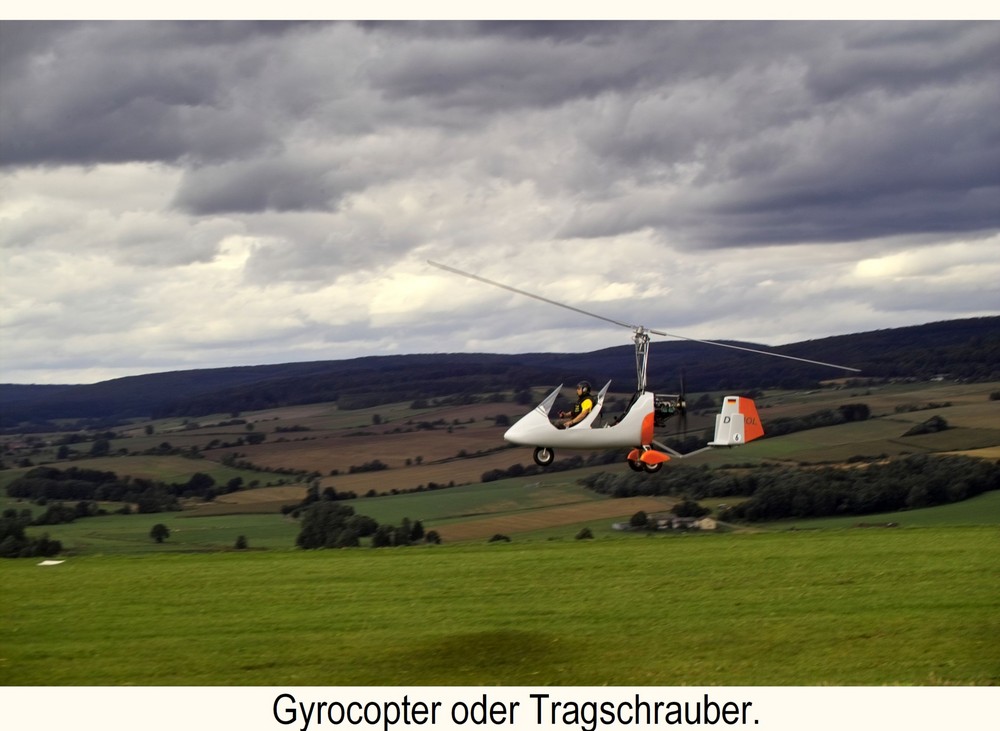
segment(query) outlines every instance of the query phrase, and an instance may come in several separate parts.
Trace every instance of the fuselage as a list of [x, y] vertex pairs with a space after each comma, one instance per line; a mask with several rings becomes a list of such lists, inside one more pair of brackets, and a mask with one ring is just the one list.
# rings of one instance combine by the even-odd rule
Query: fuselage
[[562, 430], [552, 423], [549, 414], [561, 387], [557, 388], [534, 409], [511, 426], [504, 435], [504, 439], [510, 443], [527, 446], [572, 449], [583, 449], [628, 448], [649, 444], [653, 438], [654, 418], [654, 393], [641, 392], [629, 409], [617, 423], [597, 426], [607, 387], [606, 385], [598, 397], [597, 404], [583, 421], [572, 427]]

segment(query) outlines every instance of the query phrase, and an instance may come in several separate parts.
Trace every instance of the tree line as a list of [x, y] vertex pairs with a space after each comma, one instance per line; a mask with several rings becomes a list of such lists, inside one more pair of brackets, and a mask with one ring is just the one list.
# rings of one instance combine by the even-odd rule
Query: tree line
[[54, 501], [102, 501], [135, 504], [139, 513], [151, 513], [180, 510], [179, 498], [197, 498], [211, 500], [218, 495], [242, 488], [243, 479], [237, 476], [222, 486], [210, 475], [198, 472], [183, 483], [167, 483], [143, 478], [119, 477], [115, 472], [71, 467], [64, 469], [42, 466], [33, 469], [7, 485], [7, 495], [13, 498], [26, 499], [41, 505]]
[[768, 420], [766, 426], [765, 437], [774, 437], [800, 431], [837, 425], [850, 422], [867, 420], [870, 416], [870, 409], [865, 403], [844, 404], [835, 409], [825, 409], [800, 417], [780, 417]]
[[595, 474], [582, 479], [581, 483], [599, 493], [617, 497], [648, 495], [675, 495], [697, 500], [709, 497], [745, 496], [749, 499], [720, 511], [721, 520], [751, 522], [844, 515], [861, 515], [935, 506], [964, 500], [988, 491], [1000, 489], [1000, 464], [964, 456], [911, 455], [900, 459], [847, 468], [829, 467], [810, 468], [766, 465], [750, 470], [711, 470], [707, 467], [675, 467], [653, 475], [625, 474]]
[[[582, 354], [524, 354], [520, 355], [452, 354], [368, 357], [352, 360], [150, 374], [89, 385], [46, 387], [0, 384], [0, 428], [19, 434], [36, 429], [59, 431], [54, 419], [85, 419], [111, 425], [131, 417], [196, 416], [220, 412], [256, 410], [296, 404], [338, 401], [342, 408], [357, 408], [399, 401], [425, 401], [462, 394], [476, 395], [512, 389], [523, 392], [532, 385], [561, 382], [567, 372], [627, 384], [633, 377], [630, 345]], [[844, 363], [861, 369], [868, 378], [929, 378], [946, 372], [951, 378], [982, 381], [1000, 379], [1000, 317], [984, 317], [827, 338], [774, 348], [783, 354]], [[718, 349], [696, 343], [656, 343], [657, 370], [667, 382], [650, 384], [655, 389], [676, 389], [676, 373], [684, 367], [689, 391], [743, 390], [768, 385], [796, 388], [816, 386], [816, 369], [805, 364], [720, 355]]]
[[411, 545], [422, 542], [438, 544], [442, 541], [435, 530], [425, 531], [421, 521], [413, 521], [404, 517], [399, 526], [388, 524], [380, 524], [370, 516], [357, 514], [353, 507], [332, 499], [321, 499], [313, 502], [302, 511], [300, 531], [296, 539], [296, 546], [305, 549], [357, 547], [361, 545], [360, 539], [370, 537], [372, 548]]
[[33, 523], [31, 511], [26, 509], [19, 512], [15, 509], [10, 508], [3, 511], [0, 521], [0, 558], [26, 558], [52, 556], [57, 554], [63, 549], [60, 541], [49, 538], [48, 534], [44, 534], [40, 537], [30, 537], [26, 535], [25, 529]]

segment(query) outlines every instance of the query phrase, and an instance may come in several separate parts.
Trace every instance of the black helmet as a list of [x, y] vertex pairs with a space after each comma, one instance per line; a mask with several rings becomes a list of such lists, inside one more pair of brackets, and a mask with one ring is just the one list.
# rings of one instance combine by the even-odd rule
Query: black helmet
[[591, 393], [591, 385], [588, 381], [580, 381], [577, 385], [577, 389], [581, 390], [585, 396]]

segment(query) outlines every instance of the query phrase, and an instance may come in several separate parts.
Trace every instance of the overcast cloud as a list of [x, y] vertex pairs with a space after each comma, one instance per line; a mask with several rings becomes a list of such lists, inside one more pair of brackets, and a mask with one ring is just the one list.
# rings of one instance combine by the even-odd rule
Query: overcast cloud
[[342, 358], [388, 353], [578, 351], [629, 343], [629, 332], [431, 268], [429, 258], [617, 319], [699, 338], [732, 338], [772, 344], [1000, 312], [1000, 22], [756, 22], [474, 23], [10, 22], [0, 23], [0, 341], [0, 382], [88, 382], [153, 371]]

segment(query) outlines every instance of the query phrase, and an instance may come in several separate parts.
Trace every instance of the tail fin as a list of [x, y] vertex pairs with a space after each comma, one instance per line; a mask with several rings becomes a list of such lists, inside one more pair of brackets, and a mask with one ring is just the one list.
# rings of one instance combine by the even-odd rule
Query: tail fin
[[715, 435], [713, 441], [708, 443], [711, 447], [737, 446], [761, 437], [764, 433], [754, 402], [748, 398], [736, 396], [725, 396], [721, 413], [716, 416]]

